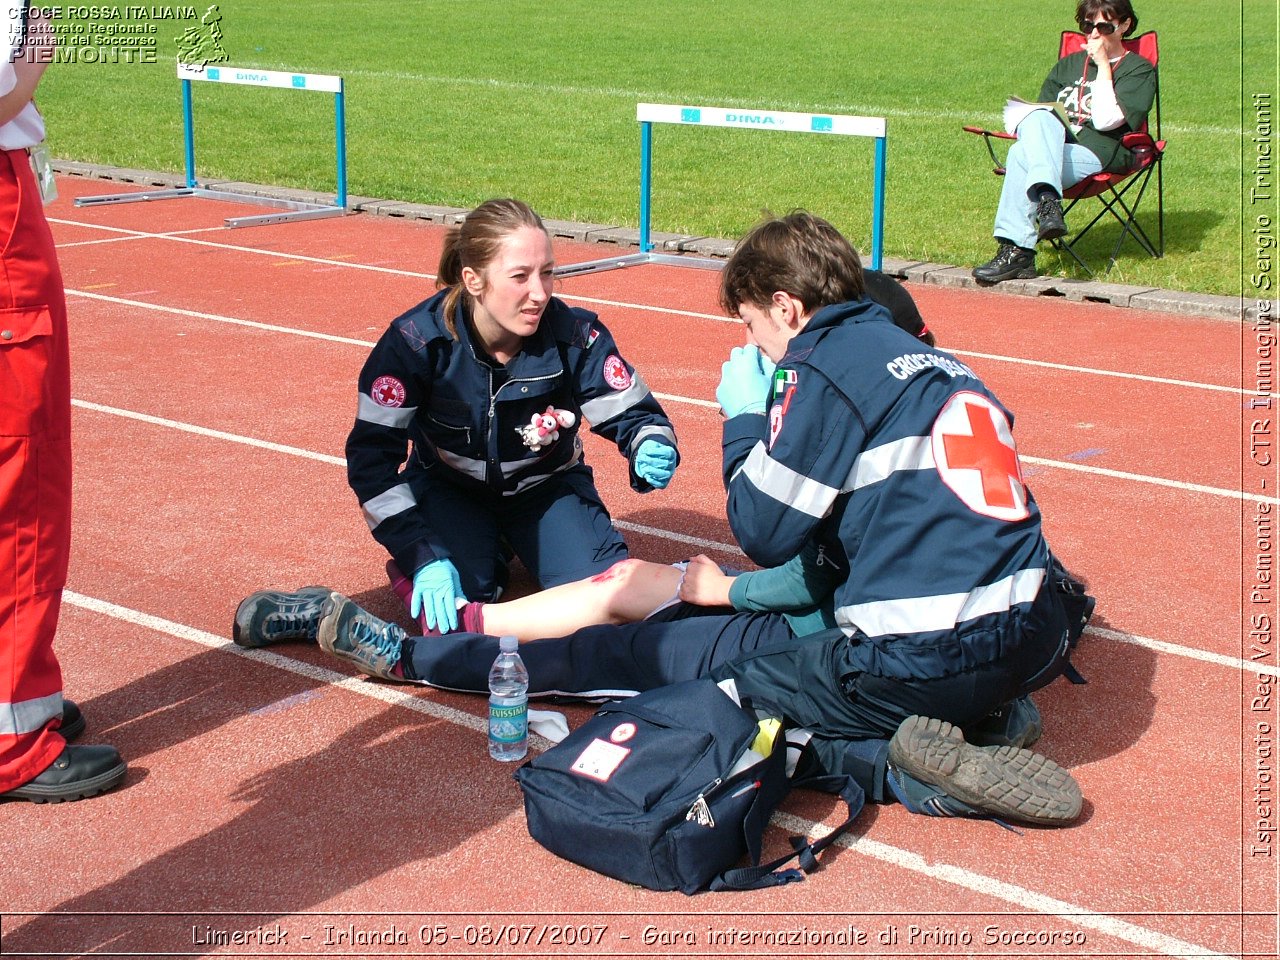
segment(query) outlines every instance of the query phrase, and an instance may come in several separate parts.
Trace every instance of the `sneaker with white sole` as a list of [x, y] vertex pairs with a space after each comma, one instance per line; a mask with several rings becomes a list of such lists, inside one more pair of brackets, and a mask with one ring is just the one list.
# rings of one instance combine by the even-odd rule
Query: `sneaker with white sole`
[[1028, 750], [1007, 746], [978, 747], [966, 742], [960, 730], [946, 721], [914, 716], [902, 722], [890, 742], [888, 784], [895, 795], [910, 811], [933, 816], [972, 816], [1046, 826], [1063, 826], [1079, 817], [1083, 800], [1079, 786], [1068, 772], [1048, 758]]
[[341, 594], [332, 591], [323, 602], [317, 638], [319, 644], [326, 652], [355, 664], [365, 675], [394, 680], [403, 678], [392, 672], [400, 661], [407, 632], [398, 625], [381, 620]]

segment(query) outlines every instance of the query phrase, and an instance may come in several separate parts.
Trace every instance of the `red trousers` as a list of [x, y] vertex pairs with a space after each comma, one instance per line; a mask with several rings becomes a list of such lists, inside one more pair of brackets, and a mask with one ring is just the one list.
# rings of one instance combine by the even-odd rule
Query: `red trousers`
[[0, 509], [0, 793], [27, 782], [51, 765], [66, 744], [57, 730], [62, 716], [61, 672], [53, 647], [70, 548], [71, 474], [69, 353], [64, 289], [53, 242], [26, 151], [0, 151]]

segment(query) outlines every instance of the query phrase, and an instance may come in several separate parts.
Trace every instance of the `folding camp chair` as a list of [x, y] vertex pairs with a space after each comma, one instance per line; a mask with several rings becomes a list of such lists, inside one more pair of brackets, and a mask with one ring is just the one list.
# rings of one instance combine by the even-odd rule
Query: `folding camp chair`
[[[1126, 238], [1132, 235], [1151, 257], [1160, 258], [1164, 253], [1163, 181], [1162, 162], [1166, 142], [1161, 138], [1159, 81], [1157, 71], [1155, 96], [1149, 119], [1154, 117], [1155, 137], [1151, 136], [1146, 123], [1140, 131], [1125, 134], [1121, 143], [1133, 153], [1134, 164], [1129, 170], [1117, 173], [1102, 172], [1092, 175], [1064, 190], [1064, 215], [1068, 215], [1083, 200], [1097, 196], [1103, 208], [1074, 236], [1053, 241], [1054, 246], [1065, 252], [1091, 276], [1095, 274], [1075, 249], [1083, 237], [1109, 214], [1120, 224], [1121, 230], [1104, 273], [1111, 269]], [[1137, 219], [1137, 211], [1154, 173], [1158, 210], [1155, 244]], [[1144, 57], [1158, 67], [1158, 38], [1156, 32], [1149, 32], [1122, 41], [1128, 51]], [[965, 125], [964, 131], [983, 136], [997, 175], [1004, 175], [1005, 167], [997, 156], [993, 144], [994, 139], [1015, 140], [1014, 134]], [[1059, 58], [1084, 49], [1087, 37], [1075, 31], [1064, 31], [1061, 36]]]

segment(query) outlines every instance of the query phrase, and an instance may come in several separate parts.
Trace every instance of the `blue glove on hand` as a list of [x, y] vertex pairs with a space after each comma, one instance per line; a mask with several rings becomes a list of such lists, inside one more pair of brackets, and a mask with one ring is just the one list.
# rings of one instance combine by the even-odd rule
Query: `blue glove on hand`
[[663, 489], [668, 485], [675, 471], [677, 460], [677, 450], [671, 446], [653, 439], [646, 439], [640, 445], [635, 456], [634, 467], [636, 475], [656, 489]]
[[722, 365], [722, 377], [715, 396], [728, 419], [746, 413], [764, 413], [768, 398], [772, 378], [776, 365], [761, 353], [756, 345], [733, 348], [729, 360]]
[[466, 600], [461, 588], [459, 574], [453, 563], [447, 559], [437, 559], [429, 563], [414, 575], [410, 612], [415, 621], [424, 612], [427, 629], [444, 632], [456, 630], [458, 625], [457, 614], [457, 599]]

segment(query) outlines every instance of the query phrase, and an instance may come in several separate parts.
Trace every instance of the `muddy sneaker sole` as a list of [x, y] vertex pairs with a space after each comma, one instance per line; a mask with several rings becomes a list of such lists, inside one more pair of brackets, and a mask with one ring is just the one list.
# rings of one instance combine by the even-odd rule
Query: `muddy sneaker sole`
[[1083, 799], [1078, 785], [1066, 770], [1040, 754], [1010, 746], [978, 747], [967, 743], [959, 729], [944, 721], [916, 716], [904, 720], [889, 743], [889, 762], [912, 776], [987, 815], [1028, 824], [1059, 826], [1075, 821], [1081, 811]]

